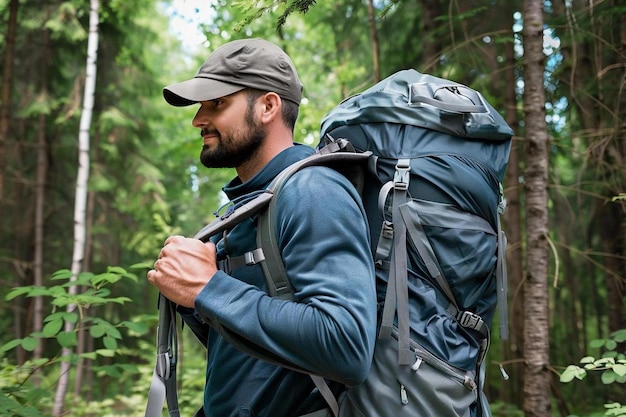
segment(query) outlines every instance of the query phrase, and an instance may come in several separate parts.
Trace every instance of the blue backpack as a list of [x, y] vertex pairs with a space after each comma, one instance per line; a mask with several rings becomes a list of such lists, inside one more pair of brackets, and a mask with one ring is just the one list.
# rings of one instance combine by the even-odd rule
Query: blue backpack
[[[229, 267], [261, 263], [271, 296], [291, 298], [293, 294], [276, 242], [274, 225], [275, 195], [290, 176], [301, 169], [314, 165], [330, 166], [350, 179], [361, 194], [370, 225], [372, 253], [376, 263], [379, 304], [379, 332], [371, 371], [364, 384], [348, 388], [336, 399], [326, 385], [323, 375], [311, 375], [328, 404], [332, 416], [410, 416], [467, 417], [492, 415], [483, 394], [484, 358], [489, 347], [491, 322], [499, 305], [500, 337], [507, 338], [506, 270], [505, 259], [506, 238], [500, 227], [499, 216], [504, 212], [505, 202], [501, 185], [510, 153], [512, 131], [498, 112], [476, 91], [460, 84], [411, 70], [404, 70], [394, 74], [361, 93], [346, 99], [326, 115], [321, 124], [321, 140], [315, 154], [286, 168], [265, 191], [204, 227], [195, 237], [205, 241], [254, 215], [258, 216], [257, 249], [227, 263]], [[155, 377], [167, 386], [175, 372], [175, 356], [171, 345], [173, 326], [168, 325], [161, 337]], [[231, 343], [249, 354], [284, 367], [308, 373], [224, 328], [218, 330]], [[160, 316], [172, 315], [164, 298]]]

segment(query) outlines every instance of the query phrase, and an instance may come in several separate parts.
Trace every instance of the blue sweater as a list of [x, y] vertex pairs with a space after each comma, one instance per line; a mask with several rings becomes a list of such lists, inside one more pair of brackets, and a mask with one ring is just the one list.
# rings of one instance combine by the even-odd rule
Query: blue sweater
[[[326, 404], [315, 390], [309, 376], [260, 361], [237, 350], [206, 323], [218, 324], [301, 367], [337, 382], [330, 387], [337, 391], [343, 385], [354, 385], [364, 380], [369, 372], [376, 334], [376, 300], [374, 268], [370, 250], [368, 225], [359, 196], [347, 179], [328, 167], [309, 167], [295, 174], [277, 195], [276, 234], [286, 271], [295, 292], [296, 301], [278, 299], [267, 296], [265, 280], [260, 264], [233, 270], [231, 275], [218, 271], [195, 300], [195, 310], [181, 309], [181, 316], [207, 348], [207, 367], [204, 404], [205, 416], [245, 416], [266, 417], [297, 416], [323, 408]], [[282, 169], [314, 152], [310, 147], [296, 145], [279, 154], [253, 178], [242, 184], [236, 177], [223, 190], [231, 200], [254, 191], [264, 189]], [[217, 243], [218, 259], [223, 259], [227, 254], [234, 257], [256, 248], [256, 225], [254, 218], [239, 224]]]

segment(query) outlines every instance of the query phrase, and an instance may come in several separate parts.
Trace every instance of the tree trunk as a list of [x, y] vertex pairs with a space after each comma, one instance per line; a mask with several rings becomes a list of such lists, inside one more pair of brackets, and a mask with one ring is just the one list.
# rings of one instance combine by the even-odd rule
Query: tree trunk
[[[4, 186], [6, 181], [7, 165], [6, 167], [8, 142], [10, 127], [12, 101], [11, 101], [13, 85], [13, 67], [17, 28], [17, 23], [19, 4], [19, 0], [10, 0], [8, 7], [8, 18], [3, 61], [2, 83], [0, 105], [0, 218], [4, 217], [4, 213], [6, 202]], [[13, 336], [17, 339], [23, 337], [25, 324], [22, 320], [25, 308], [25, 302], [20, 300], [15, 300], [11, 306], [13, 313]], [[19, 365], [25, 361], [25, 352], [20, 346], [16, 350], [16, 361]], [[4, 236], [12, 234], [12, 231], [6, 230], [2, 230]], [[16, 285], [20, 284], [19, 280], [21, 275], [18, 272]], [[7, 227], [12, 227], [8, 223]]]
[[[44, 254], [43, 250], [44, 246], [44, 233], [45, 217], [44, 219], [46, 179], [48, 168], [48, 146], [46, 138], [46, 114], [39, 115], [39, 126], [37, 136], [37, 170], [36, 177], [35, 210], [34, 251], [33, 273], [35, 286], [43, 286], [43, 281], [44, 271], [43, 264]], [[50, 33], [48, 29], [43, 29], [43, 61], [41, 64], [42, 73], [41, 77], [42, 87], [42, 100], [48, 100], [48, 90], [47, 85], [48, 81], [49, 47]], [[43, 322], [44, 316], [43, 307], [43, 297], [39, 296], [33, 298], [33, 305], [32, 328], [34, 332], [40, 332], [43, 328]], [[35, 359], [41, 358], [43, 350], [43, 343], [40, 343], [37, 347], [33, 354]]]
[[[88, 192], [90, 139], [90, 132], [96, 82], [98, 41], [99, 9], [99, 0], [90, 0], [89, 34], [86, 67], [86, 75], [83, 100], [83, 107], [80, 120], [78, 144], [78, 167], [74, 213], [74, 246], [71, 270], [74, 280], [81, 271], [84, 257], [86, 234], [86, 204]], [[63, 414], [64, 400], [69, 382], [70, 362], [64, 359], [61, 363], [59, 379], [52, 412], [55, 417], [59, 417]], [[74, 331], [73, 323], [65, 321], [65, 331]], [[71, 353], [71, 348], [63, 348], [62, 357], [67, 358]], [[71, 294], [76, 294], [77, 286], [73, 286], [68, 289]], [[77, 307], [71, 304], [66, 310], [72, 311]]]
[[376, 22], [376, 15], [374, 5], [374, 0], [368, 0], [368, 12], [370, 31], [371, 41], [372, 45], [373, 67], [373, 74], [375, 83], [379, 82], [381, 79], [380, 67], [379, 62], [379, 55], [380, 57], [379, 47], [378, 32]]
[[2, 79], [2, 88], [0, 106], [0, 213], [1, 211], [1, 204], [4, 194], [4, 184], [5, 180], [4, 176], [6, 169], [5, 165], [6, 155], [6, 148], [8, 139], [13, 79], [13, 66], [15, 45], [17, 29], [17, 19], [19, 4], [19, 0], [10, 0], [9, 7], [9, 14], [7, 30], [5, 41], [4, 61]]
[[[84, 260], [83, 265], [83, 269], [87, 271], [91, 270], [91, 251], [93, 247], [93, 243], [91, 231], [93, 226], [94, 220], [96, 193], [92, 191], [88, 193], [86, 212], [86, 234]], [[74, 384], [74, 394], [79, 397], [84, 387], [83, 381], [85, 372], [92, 373], [91, 360], [78, 357], [76, 365], [76, 372]], [[77, 349], [78, 354], [86, 351], [88, 345], [93, 343], [93, 339], [87, 329], [79, 329]], [[93, 160], [97, 162], [99, 159], [98, 152], [100, 135], [96, 133], [93, 145]], [[91, 396], [91, 390], [88, 390], [88, 396]]]
[[423, 57], [422, 61], [425, 67], [428, 71], [433, 72], [437, 70], [442, 48], [440, 39], [434, 34], [441, 23], [437, 20], [442, 15], [440, 0], [426, 0], [422, 2], [423, 16], [422, 42], [423, 48]]
[[547, 241], [548, 237], [548, 195], [547, 191], [548, 171], [548, 138], [545, 117], [544, 64], [543, 43], [543, 0], [525, 0], [523, 3], [524, 77], [525, 149], [526, 168], [524, 173], [526, 194], [527, 268], [526, 280], [524, 284], [524, 383], [523, 388], [524, 398], [523, 407], [526, 417], [551, 417], [550, 390], [549, 355], [548, 261]]
[[[504, 351], [502, 356], [507, 365], [507, 371], [511, 377], [507, 385], [503, 384], [502, 389], [508, 385], [508, 396], [511, 401], [521, 407], [522, 369], [519, 359], [524, 352], [523, 329], [523, 294], [521, 290], [523, 281], [523, 250], [522, 241], [521, 190], [520, 179], [522, 175], [520, 167], [520, 157], [523, 152], [523, 141], [514, 136], [505, 181], [505, 194], [507, 205], [503, 220], [504, 228], [508, 240], [507, 255], [509, 323], [509, 339], [503, 346]], [[504, 52], [506, 65], [504, 94], [505, 100], [505, 116], [507, 123], [516, 131], [519, 124], [519, 118], [517, 112], [517, 100], [515, 88], [516, 78], [516, 62], [514, 52], [514, 44], [511, 42], [506, 44]], [[511, 21], [508, 27], [512, 27]]]

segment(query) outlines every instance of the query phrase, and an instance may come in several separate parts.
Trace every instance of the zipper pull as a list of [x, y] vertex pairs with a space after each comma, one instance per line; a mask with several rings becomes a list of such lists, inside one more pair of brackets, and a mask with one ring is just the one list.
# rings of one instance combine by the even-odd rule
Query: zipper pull
[[500, 372], [502, 377], [505, 381], [509, 380], [509, 376], [507, 372], [505, 370], [501, 362], [499, 365]]
[[419, 356], [416, 355], [416, 359], [415, 363], [411, 366], [411, 369], [415, 372], [417, 372], [422, 363], [423, 359]]
[[400, 386], [400, 392], [401, 402], [403, 405], [407, 405], [408, 403], [408, 396], [404, 385], [402, 383]]

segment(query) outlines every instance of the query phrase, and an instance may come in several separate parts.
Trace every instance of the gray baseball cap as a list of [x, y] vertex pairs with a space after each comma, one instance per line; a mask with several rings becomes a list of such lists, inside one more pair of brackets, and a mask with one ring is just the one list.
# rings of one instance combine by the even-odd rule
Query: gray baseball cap
[[300, 81], [293, 63], [286, 53], [276, 45], [268, 41], [256, 38], [233, 41], [223, 45], [210, 54], [194, 78], [167, 86], [163, 90], [163, 96], [168, 103], [174, 106], [187, 106], [202, 101], [207, 101], [226, 96], [246, 88], [250, 88], [277, 93], [281, 98], [300, 104], [303, 86]]

